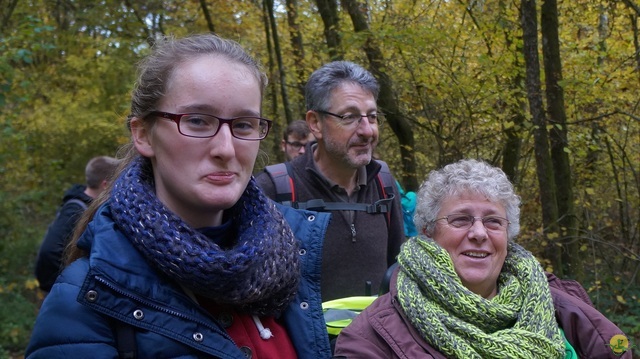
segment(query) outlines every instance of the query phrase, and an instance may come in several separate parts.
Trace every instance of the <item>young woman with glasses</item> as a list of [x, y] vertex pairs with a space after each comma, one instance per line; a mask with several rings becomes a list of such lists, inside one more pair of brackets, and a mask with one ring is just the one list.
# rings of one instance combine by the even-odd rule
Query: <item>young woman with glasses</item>
[[252, 174], [260, 143], [268, 134], [272, 122], [262, 117], [261, 107], [266, 78], [256, 62], [235, 42], [208, 34], [159, 41], [139, 67], [139, 77], [132, 95], [131, 110], [127, 123], [131, 133], [131, 142], [124, 151], [124, 159], [111, 188], [91, 206], [76, 231], [76, 237], [68, 249], [68, 264], [42, 306], [26, 354], [27, 358], [203, 358], [329, 358], [330, 349], [322, 315], [318, 273], [322, 240], [328, 221], [328, 215], [277, 206], [258, 189]]

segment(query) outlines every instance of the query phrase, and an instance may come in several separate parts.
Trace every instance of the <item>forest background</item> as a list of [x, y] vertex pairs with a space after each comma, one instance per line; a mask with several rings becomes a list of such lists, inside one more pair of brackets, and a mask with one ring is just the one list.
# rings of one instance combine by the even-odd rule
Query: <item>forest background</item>
[[88, 159], [96, 155], [115, 155], [118, 147], [128, 140], [124, 120], [128, 112], [129, 94], [136, 77], [134, 66], [160, 36], [212, 32], [239, 42], [262, 62], [270, 80], [263, 107], [264, 116], [276, 121], [272, 132], [264, 142], [256, 170], [282, 160], [278, 147], [285, 123], [304, 117], [303, 83], [313, 70], [332, 59], [356, 61], [372, 71], [381, 83], [380, 108], [387, 115], [378, 150], [407, 190], [416, 190], [429, 171], [461, 158], [482, 158], [500, 167], [510, 176], [523, 200], [521, 236], [516, 240], [535, 253], [546, 269], [566, 278], [578, 279], [587, 288], [596, 307], [619, 325], [628, 335], [632, 345], [640, 346], [640, 173], [640, 42], [638, 28], [639, 4], [632, 0], [576, 0], [563, 2], [526, 0], [313, 0], [161, 1], [71, 0], [0, 0], [0, 357], [21, 357], [42, 297], [32, 273], [37, 248], [67, 186], [84, 181], [83, 170]]

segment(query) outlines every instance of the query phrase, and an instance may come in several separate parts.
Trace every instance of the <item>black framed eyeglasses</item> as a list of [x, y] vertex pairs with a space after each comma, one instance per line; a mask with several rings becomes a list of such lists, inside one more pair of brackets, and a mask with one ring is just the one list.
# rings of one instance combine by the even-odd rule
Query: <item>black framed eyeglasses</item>
[[505, 230], [511, 222], [507, 219], [503, 217], [498, 216], [494, 216], [476, 217], [466, 214], [451, 214], [437, 219], [434, 221], [442, 220], [446, 220], [449, 225], [455, 228], [464, 229], [468, 229], [472, 227], [476, 220], [480, 220], [484, 226], [487, 230], [498, 231]]
[[285, 139], [285, 143], [290, 146], [296, 150], [298, 150], [302, 147], [306, 146], [306, 143], [304, 143], [297, 141], [290, 142], [286, 140]]
[[341, 120], [340, 123], [346, 126], [350, 126], [355, 124], [359, 124], [363, 117], [367, 118], [368, 122], [373, 125], [374, 124], [380, 126], [384, 121], [384, 114], [380, 112], [373, 113], [364, 115], [356, 113], [350, 113], [342, 115], [337, 114], [330, 112], [322, 110], [316, 110], [315, 112], [326, 115], [332, 116]]
[[222, 124], [228, 124], [233, 137], [244, 140], [262, 140], [267, 136], [272, 125], [272, 121], [264, 118], [251, 116], [244, 116], [227, 119], [207, 114], [192, 113], [178, 114], [156, 111], [152, 111], [147, 116], [155, 116], [170, 120], [176, 123], [180, 134], [188, 137], [201, 138], [207, 138], [214, 137], [218, 132]]

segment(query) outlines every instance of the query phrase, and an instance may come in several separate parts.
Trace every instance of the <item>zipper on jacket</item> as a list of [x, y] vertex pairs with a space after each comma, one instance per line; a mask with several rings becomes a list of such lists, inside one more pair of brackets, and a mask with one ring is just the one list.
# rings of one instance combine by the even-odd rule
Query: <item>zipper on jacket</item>
[[195, 322], [204, 326], [212, 329], [218, 332], [233, 343], [236, 347], [236, 344], [226, 331], [211, 325], [210, 324], [189, 316], [183, 314], [154, 304], [140, 297], [132, 295], [120, 289], [113, 285], [105, 279], [98, 276], [93, 276], [97, 281], [105, 285], [111, 289], [121, 295], [129, 298], [139, 302], [151, 308], [182, 319]]
[[356, 224], [352, 223], [350, 225], [352, 237], [352, 243], [355, 243], [356, 241], [356, 230], [355, 225]]

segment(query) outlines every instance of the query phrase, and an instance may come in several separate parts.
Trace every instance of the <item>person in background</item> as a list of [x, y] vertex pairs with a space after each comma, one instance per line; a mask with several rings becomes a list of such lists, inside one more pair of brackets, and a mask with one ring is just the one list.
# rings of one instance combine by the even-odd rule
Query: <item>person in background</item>
[[71, 239], [75, 225], [82, 214], [94, 198], [107, 188], [119, 163], [117, 159], [107, 156], [99, 156], [91, 159], [85, 167], [85, 178], [86, 184], [74, 184], [64, 193], [62, 204], [58, 210], [55, 218], [49, 226], [40, 247], [35, 265], [35, 275], [41, 289], [46, 292], [50, 290], [62, 268], [62, 257], [64, 249]]
[[401, 204], [403, 215], [405, 237], [411, 237], [417, 235], [418, 233], [414, 223], [413, 218], [414, 217], [417, 199], [417, 194], [413, 191], [405, 191], [398, 180], [396, 182], [401, 198]]
[[304, 120], [296, 120], [288, 124], [283, 135], [283, 139], [281, 142], [281, 149], [285, 155], [285, 160], [290, 161], [299, 156], [305, 153], [305, 148], [307, 143], [313, 141], [314, 139], [307, 124]]
[[[304, 154], [291, 161], [291, 178], [295, 185], [297, 202], [320, 199], [325, 202], [353, 204], [371, 204], [383, 199], [377, 176], [382, 167], [379, 161], [371, 160], [379, 138], [379, 127], [383, 117], [376, 104], [380, 86], [372, 74], [357, 64], [345, 61], [336, 61], [326, 64], [312, 73], [305, 87], [306, 121], [317, 142], [308, 143]], [[388, 203], [388, 213], [370, 213], [358, 210], [333, 210], [330, 224], [325, 237], [322, 257], [321, 286], [323, 301], [347, 297], [365, 295], [368, 283], [372, 293], [376, 293], [388, 267], [394, 263], [404, 236], [402, 213], [398, 194]], [[257, 182], [271, 199], [277, 200], [277, 192], [273, 178], [265, 170], [256, 176]]]
[[434, 358], [631, 358], [631, 353], [615, 354], [610, 346], [610, 341], [625, 334], [592, 306], [585, 290], [576, 281], [564, 281], [544, 271], [534, 256], [514, 241], [520, 230], [520, 200], [503, 171], [479, 160], [461, 160], [431, 173], [419, 190], [415, 224], [421, 234], [408, 240], [403, 246], [398, 258], [398, 266], [391, 279], [390, 292], [379, 297], [341, 332], [336, 343], [335, 358], [409, 358], [413, 359]]
[[68, 248], [68, 264], [42, 305], [26, 353], [26, 358], [255, 358], [329, 358], [331, 353], [323, 318], [316, 268], [320, 266], [321, 241], [330, 215], [278, 206], [261, 192], [252, 175], [261, 140], [267, 136], [272, 122], [261, 115], [262, 97], [267, 79], [257, 63], [238, 43], [209, 33], [179, 38], [159, 38], [148, 57], [139, 64], [139, 76], [134, 89], [127, 123], [131, 133], [131, 142], [123, 151], [123, 161], [110, 188], [88, 207]]

